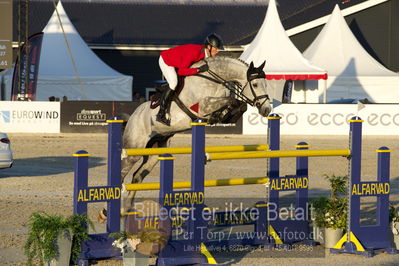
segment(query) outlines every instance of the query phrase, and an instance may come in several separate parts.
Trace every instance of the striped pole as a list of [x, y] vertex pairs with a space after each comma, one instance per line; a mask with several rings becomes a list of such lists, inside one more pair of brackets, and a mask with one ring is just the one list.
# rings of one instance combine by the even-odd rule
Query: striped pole
[[352, 154], [349, 149], [337, 149], [335, 150], [292, 150], [282, 151], [276, 150], [270, 151], [248, 152], [224, 153], [208, 153], [206, 158], [210, 161], [215, 160], [242, 159], [270, 158], [296, 157], [317, 157], [338, 156], [342, 156], [346, 157]]
[[[229, 186], [248, 185], [261, 184], [265, 184], [269, 182], [269, 179], [266, 177], [255, 177], [251, 178], [234, 178], [226, 179], [204, 180], [204, 187], [212, 187]], [[153, 182], [155, 183], [147, 183], [127, 184], [125, 187], [127, 191], [140, 191], [159, 190], [161, 186], [160, 183]], [[173, 189], [191, 188], [191, 181], [179, 181], [177, 182], [173, 182]]]
[[[170, 148], [155, 148], [133, 149], [124, 149], [123, 151], [124, 155], [129, 156], [136, 156], [153, 155], [172, 154], [176, 155], [177, 154], [192, 154], [192, 147], [172, 147]], [[220, 152], [231, 152], [254, 151], [265, 151], [269, 149], [269, 145], [236, 145], [234, 146], [209, 146], [205, 147], [205, 152], [215, 153]]]

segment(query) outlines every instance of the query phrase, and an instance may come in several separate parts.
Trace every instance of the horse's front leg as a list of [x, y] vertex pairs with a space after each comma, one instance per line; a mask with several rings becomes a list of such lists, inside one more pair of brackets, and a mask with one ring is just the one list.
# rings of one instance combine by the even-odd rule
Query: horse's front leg
[[[122, 159], [121, 176], [121, 183], [123, 184], [125, 180], [126, 177], [135, 164], [143, 157], [140, 156], [128, 156]], [[129, 191], [122, 191], [121, 204], [121, 213], [123, 216], [123, 213], [127, 211], [131, 206], [131, 201], [129, 198]]]

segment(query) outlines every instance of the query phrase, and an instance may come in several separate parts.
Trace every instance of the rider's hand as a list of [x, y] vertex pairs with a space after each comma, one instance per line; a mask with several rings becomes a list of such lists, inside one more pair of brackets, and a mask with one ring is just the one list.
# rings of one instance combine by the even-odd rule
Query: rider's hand
[[197, 69], [198, 73], [201, 73], [209, 70], [209, 68], [207, 64], [205, 64], [203, 65], [198, 68]]
[[228, 88], [233, 90], [236, 89], [237, 89], [237, 82], [235, 81], [227, 81], [225, 83], [224, 81], [224, 85]]

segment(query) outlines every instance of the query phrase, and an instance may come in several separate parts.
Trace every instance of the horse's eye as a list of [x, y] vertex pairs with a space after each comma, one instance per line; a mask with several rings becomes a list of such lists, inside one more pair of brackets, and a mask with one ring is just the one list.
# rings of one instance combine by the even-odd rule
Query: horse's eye
[[258, 86], [258, 84], [256, 83], [252, 85], [254, 86], [252, 87], [257, 88]]

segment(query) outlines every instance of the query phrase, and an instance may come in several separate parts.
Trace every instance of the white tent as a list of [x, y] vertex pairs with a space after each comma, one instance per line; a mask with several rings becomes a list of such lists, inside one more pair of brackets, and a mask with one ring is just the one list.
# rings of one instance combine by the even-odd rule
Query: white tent
[[[399, 103], [399, 75], [387, 69], [368, 54], [357, 40], [348, 26], [337, 4], [328, 21], [316, 38], [303, 54], [310, 62], [319, 66], [327, 70], [329, 77], [327, 84], [327, 101], [346, 99], [362, 99], [367, 98], [369, 101], [377, 103]], [[321, 97], [323, 90], [311, 90], [310, 93], [316, 94], [316, 97]]]
[[[263, 23], [255, 38], [253, 40], [249, 45], [245, 47], [244, 52], [241, 54], [240, 59], [248, 63], [253, 61], [256, 67], [266, 60], [266, 64], [264, 69], [267, 79], [286, 80], [325, 79], [327, 78], [326, 71], [309, 63], [308, 60], [303, 57], [301, 53], [290, 40], [280, 20], [277, 9], [275, 0], [270, 0], [268, 6], [266, 15]], [[278, 99], [280, 97], [273, 97]]]
[[[44, 33], [42, 43], [37, 85], [36, 100], [41, 101], [47, 101], [50, 96], [60, 97], [67, 96], [69, 100], [112, 101], [132, 101], [132, 83], [133, 77], [122, 74], [114, 70], [104, 63], [87, 45], [80, 36], [68, 17], [60, 1], [59, 2], [56, 9], [43, 31]], [[9, 71], [4, 77], [4, 81], [6, 85], [6, 99], [10, 101], [12, 76], [13, 71]]]

